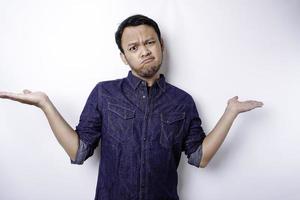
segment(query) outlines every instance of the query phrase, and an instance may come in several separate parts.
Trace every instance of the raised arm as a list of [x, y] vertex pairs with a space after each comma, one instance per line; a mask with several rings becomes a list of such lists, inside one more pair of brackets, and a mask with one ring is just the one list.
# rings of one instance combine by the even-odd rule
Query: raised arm
[[200, 165], [201, 168], [205, 167], [215, 154], [223, 142], [229, 131], [235, 119], [240, 113], [252, 110], [252, 109], [263, 106], [263, 102], [255, 101], [251, 100], [242, 102], [238, 101], [238, 97], [236, 96], [228, 100], [228, 103], [224, 113], [216, 125], [213, 129], [206, 137], [203, 142], [203, 153]]
[[77, 134], [67, 122], [63, 118], [50, 100], [48, 96], [43, 92], [32, 92], [28, 90], [23, 90], [23, 93], [0, 92], [0, 98], [14, 100], [26, 104], [33, 105], [41, 109], [45, 114], [51, 128], [55, 136], [60, 144], [64, 149], [72, 160], [75, 160], [76, 155], [79, 145], [79, 139]]

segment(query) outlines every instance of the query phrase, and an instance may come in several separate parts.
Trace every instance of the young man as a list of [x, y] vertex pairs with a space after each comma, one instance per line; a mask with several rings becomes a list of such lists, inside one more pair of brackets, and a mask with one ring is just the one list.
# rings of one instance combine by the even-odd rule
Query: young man
[[135, 15], [124, 20], [119, 26], [115, 36], [121, 58], [131, 69], [126, 78], [114, 80], [99, 82], [90, 93], [80, 118], [78, 125], [74, 131], [58, 112], [46, 94], [42, 92], [33, 92], [26, 90], [19, 94], [4, 92], [0, 92], [0, 97], [10, 99], [39, 107], [45, 113], [54, 134], [69, 156], [72, 164], [81, 164], [94, 153], [95, 149], [101, 141], [101, 152], [98, 179], [95, 199], [104, 200], [178, 200], [177, 187], [177, 171], [182, 151], [187, 155], [189, 163], [195, 166], [205, 168], [223, 142], [234, 120], [239, 114], [262, 106], [262, 102], [252, 101], [239, 102], [237, 97], [230, 98], [224, 113], [212, 131], [207, 136], [203, 131], [198, 113], [192, 97], [184, 91], [166, 82], [164, 75], [158, 73], [162, 63], [164, 45], [159, 28], [155, 21], [145, 16]]

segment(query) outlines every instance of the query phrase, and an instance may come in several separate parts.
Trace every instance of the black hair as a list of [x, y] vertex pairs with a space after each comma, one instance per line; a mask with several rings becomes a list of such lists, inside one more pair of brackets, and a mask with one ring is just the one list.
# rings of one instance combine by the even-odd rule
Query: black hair
[[138, 15], [133, 15], [125, 19], [119, 26], [115, 34], [115, 41], [119, 49], [123, 54], [124, 52], [124, 51], [121, 45], [121, 41], [123, 32], [126, 27], [131, 26], [147, 25], [153, 27], [157, 35], [160, 42], [161, 44], [161, 35], [160, 30], [157, 23], [153, 20], [150, 18], [140, 14], [136, 14]]

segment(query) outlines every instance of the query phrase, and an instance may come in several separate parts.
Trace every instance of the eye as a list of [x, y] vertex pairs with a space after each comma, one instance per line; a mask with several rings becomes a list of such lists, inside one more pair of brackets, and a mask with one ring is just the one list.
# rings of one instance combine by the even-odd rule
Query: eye
[[145, 44], [150, 44], [150, 45], [155, 43], [155, 41], [153, 40], [149, 41]]
[[137, 49], [137, 47], [135, 46], [133, 46], [129, 48], [129, 51], [136, 51]]

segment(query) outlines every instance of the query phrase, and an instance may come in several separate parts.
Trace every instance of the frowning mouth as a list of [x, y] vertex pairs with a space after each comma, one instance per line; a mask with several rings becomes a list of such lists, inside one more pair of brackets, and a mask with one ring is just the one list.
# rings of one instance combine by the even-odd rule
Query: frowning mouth
[[142, 61], [141, 64], [148, 63], [146, 62], [150, 62], [155, 59], [152, 57], [150, 58], [148, 58]]

